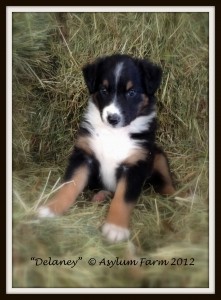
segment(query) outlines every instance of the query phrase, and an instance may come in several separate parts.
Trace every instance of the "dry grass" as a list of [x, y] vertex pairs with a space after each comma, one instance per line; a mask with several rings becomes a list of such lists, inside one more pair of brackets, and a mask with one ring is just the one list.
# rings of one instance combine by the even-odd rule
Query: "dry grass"
[[[13, 287], [208, 287], [208, 13], [69, 13], [61, 15], [50, 13], [14, 13], [13, 20]], [[63, 217], [40, 221], [36, 220], [35, 213], [37, 206], [45, 202], [58, 187], [69, 155], [71, 151], [83, 110], [87, 102], [87, 92], [81, 72], [82, 66], [99, 56], [118, 52], [131, 54], [142, 58], [148, 57], [163, 67], [164, 73], [163, 82], [158, 94], [159, 129], [157, 138], [159, 143], [166, 149], [177, 184], [178, 189], [190, 192], [191, 198], [164, 198], [154, 193], [151, 189], [144, 191], [134, 211], [131, 223], [132, 233], [130, 242], [117, 245], [108, 245], [101, 238], [99, 228], [105, 218], [109, 202], [99, 205], [90, 203], [91, 192], [84, 192], [75, 206]], [[195, 266], [115, 266], [111, 268], [99, 265], [89, 266], [86, 261], [92, 256], [99, 261], [103, 258], [115, 260], [116, 256], [122, 259], [134, 259], [139, 260], [142, 256], [148, 259], [195, 258]], [[74, 269], [67, 266], [35, 266], [30, 257], [62, 259], [75, 259], [82, 256], [82, 260]]]

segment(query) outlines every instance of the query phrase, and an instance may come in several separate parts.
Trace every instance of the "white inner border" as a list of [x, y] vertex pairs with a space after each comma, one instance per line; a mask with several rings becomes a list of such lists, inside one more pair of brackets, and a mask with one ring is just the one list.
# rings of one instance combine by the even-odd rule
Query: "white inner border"
[[[6, 179], [7, 184], [6, 195], [6, 214], [7, 218], [6, 229], [6, 238], [7, 236], [6, 247], [7, 258], [6, 265], [6, 293], [9, 294], [99, 294], [215, 294], [215, 6], [163, 6], [159, 7], [149, 6], [139, 6], [135, 7], [125, 6], [89, 6], [85, 7], [77, 6], [47, 6], [43, 7], [39, 6], [6, 6], [6, 28], [7, 32], [6, 45], [6, 60], [7, 64], [6, 77], [6, 134], [7, 138], [6, 145], [7, 160]], [[65, 12], [209, 12], [209, 201], [209, 288], [129, 288], [38, 288], [13, 288], [12, 285], [12, 12], [58, 12], [60, 11]]]

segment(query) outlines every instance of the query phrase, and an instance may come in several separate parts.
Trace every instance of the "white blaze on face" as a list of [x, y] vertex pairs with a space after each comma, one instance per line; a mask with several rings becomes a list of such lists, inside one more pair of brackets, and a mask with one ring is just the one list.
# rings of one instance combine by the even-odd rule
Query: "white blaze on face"
[[122, 62], [118, 64], [117, 64], [114, 72], [115, 78], [115, 82], [116, 88], [117, 90], [117, 85], [123, 68], [123, 62]]
[[[121, 127], [123, 123], [123, 117], [119, 108], [117, 105], [117, 98], [116, 91], [115, 93], [112, 102], [107, 106], [103, 109], [102, 116], [103, 121], [107, 124], [109, 124], [107, 117], [112, 114], [116, 114], [120, 116], [121, 117], [121, 121], [118, 123], [116, 127]], [[115, 92], [116, 90], [117, 92], [117, 87], [119, 80], [123, 67], [123, 62], [117, 64], [114, 71], [115, 83]]]

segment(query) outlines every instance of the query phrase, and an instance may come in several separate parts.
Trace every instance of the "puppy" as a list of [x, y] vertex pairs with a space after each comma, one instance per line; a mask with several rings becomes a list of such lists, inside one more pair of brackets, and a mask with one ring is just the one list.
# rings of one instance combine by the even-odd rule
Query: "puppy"
[[[156, 191], [164, 195], [171, 195], [175, 192], [170, 173], [168, 162], [165, 154], [155, 143], [156, 121], [156, 101], [155, 94], [161, 82], [162, 72], [161, 68], [147, 60], [137, 59], [127, 55], [113, 55], [97, 59], [94, 63], [86, 65], [83, 69], [84, 78], [90, 94], [89, 102], [81, 123], [78, 136], [64, 176], [64, 184], [49, 205], [39, 208], [39, 217], [48, 217], [63, 214], [76, 200], [85, 187], [96, 189], [101, 188], [114, 194], [102, 231], [103, 236], [110, 242], [116, 242], [127, 240], [130, 234], [129, 227], [130, 215], [139, 197], [144, 183], [151, 183]], [[103, 199], [104, 193], [97, 194], [97, 199]]]

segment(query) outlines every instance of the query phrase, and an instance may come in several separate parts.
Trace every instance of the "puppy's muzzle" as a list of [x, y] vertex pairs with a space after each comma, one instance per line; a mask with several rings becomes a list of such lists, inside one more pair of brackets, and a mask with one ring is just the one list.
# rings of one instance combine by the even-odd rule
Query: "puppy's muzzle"
[[121, 120], [121, 119], [120, 115], [119, 115], [115, 113], [113, 114], [108, 114], [107, 119], [108, 123], [112, 125], [113, 126], [115, 126], [119, 124]]

